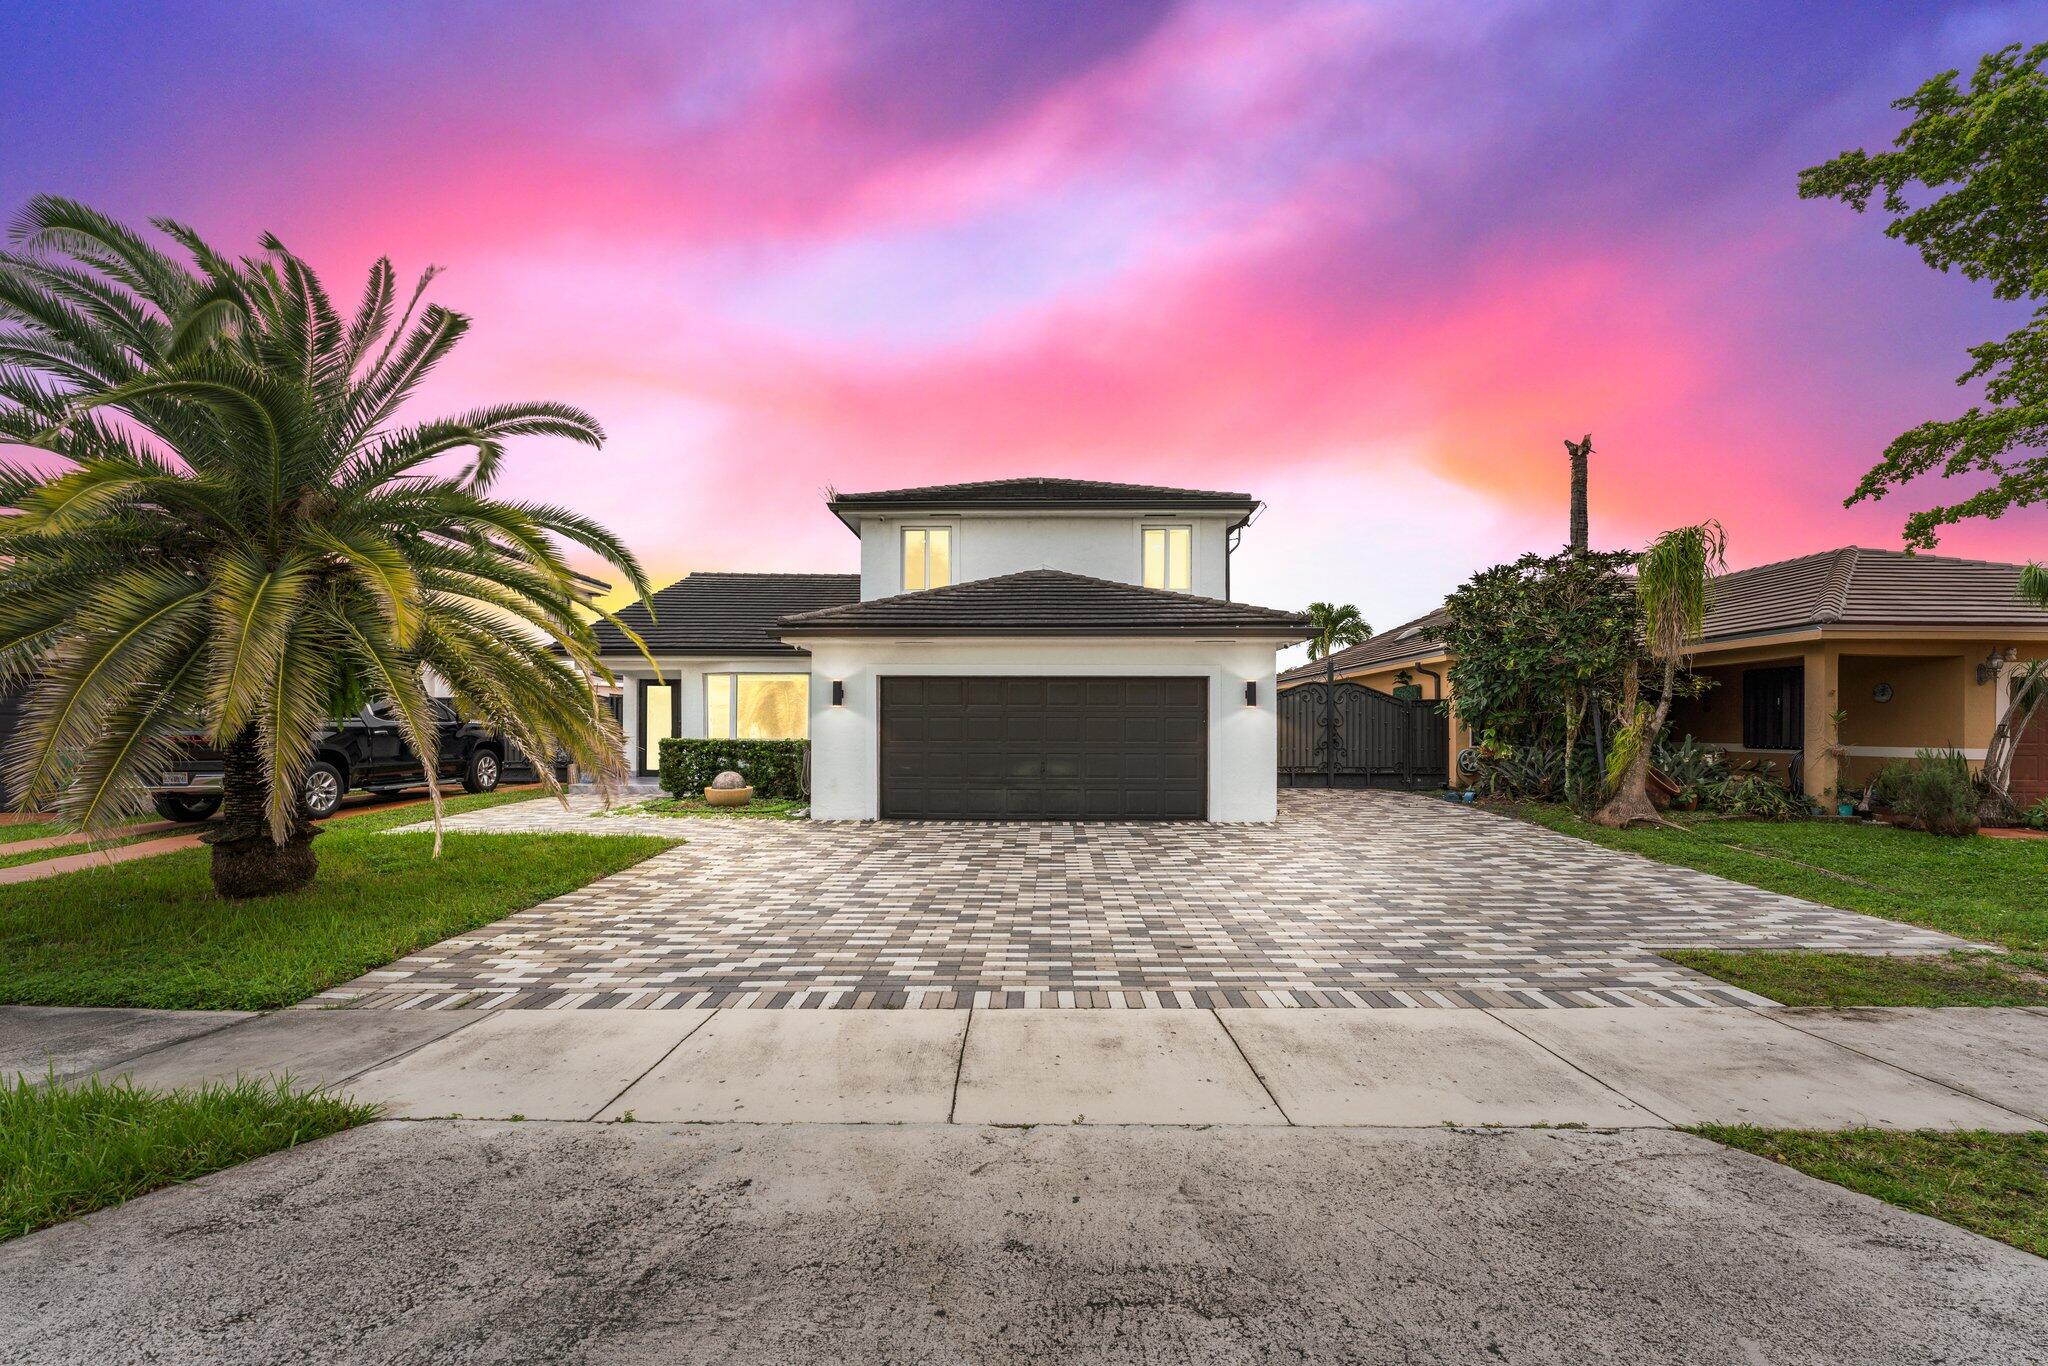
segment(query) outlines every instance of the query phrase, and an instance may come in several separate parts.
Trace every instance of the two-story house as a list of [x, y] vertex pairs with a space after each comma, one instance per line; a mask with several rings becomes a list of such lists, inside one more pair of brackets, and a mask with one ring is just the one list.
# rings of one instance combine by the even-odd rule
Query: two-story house
[[623, 683], [622, 720], [634, 769], [654, 774], [663, 737], [808, 738], [812, 744], [812, 815], [819, 819], [1152, 819], [1272, 821], [1276, 807], [1275, 653], [1309, 634], [1304, 616], [1230, 601], [1230, 553], [1260, 504], [1249, 495], [1064, 479], [1017, 479], [832, 496], [828, 507], [860, 540], [859, 575], [694, 573], [654, 595], [655, 616], [637, 605], [620, 614], [646, 641], [660, 677], [616, 629], [601, 626], [607, 661]]

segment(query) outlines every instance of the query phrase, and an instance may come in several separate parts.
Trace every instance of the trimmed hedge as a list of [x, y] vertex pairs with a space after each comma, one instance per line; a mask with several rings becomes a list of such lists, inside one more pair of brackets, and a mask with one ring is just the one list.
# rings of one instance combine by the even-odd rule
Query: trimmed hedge
[[745, 777], [757, 797], [800, 800], [808, 794], [808, 740], [753, 740], [666, 738], [659, 743], [659, 783], [672, 797], [700, 796], [721, 771], [733, 770]]

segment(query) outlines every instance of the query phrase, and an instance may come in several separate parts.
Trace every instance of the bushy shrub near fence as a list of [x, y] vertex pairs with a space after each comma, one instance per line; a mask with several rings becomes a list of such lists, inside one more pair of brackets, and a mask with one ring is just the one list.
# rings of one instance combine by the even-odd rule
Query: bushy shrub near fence
[[760, 798], [802, 799], [808, 792], [808, 740], [746, 740], [671, 738], [660, 741], [659, 783], [666, 792], [677, 797], [700, 796], [720, 772], [730, 770], [742, 775]]

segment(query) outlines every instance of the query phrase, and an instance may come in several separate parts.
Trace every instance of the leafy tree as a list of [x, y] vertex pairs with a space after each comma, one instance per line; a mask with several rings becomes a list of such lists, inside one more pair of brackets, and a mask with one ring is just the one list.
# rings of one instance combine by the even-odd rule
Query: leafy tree
[[1362, 643], [1372, 635], [1372, 630], [1354, 604], [1335, 605], [1320, 601], [1309, 604], [1307, 612], [1314, 634], [1309, 643], [1309, 659], [1313, 661], [1323, 658], [1338, 650]]
[[1505, 753], [1546, 745], [1561, 745], [1566, 757], [1566, 799], [1576, 797], [1575, 756], [1592, 708], [1618, 696], [1642, 652], [1640, 612], [1626, 570], [1636, 559], [1630, 552], [1566, 552], [1546, 557], [1533, 554], [1479, 572], [1448, 597], [1442, 634], [1448, 654], [1453, 710], [1485, 747]]
[[[437, 732], [422, 674], [439, 675], [464, 713], [496, 725], [536, 757], [561, 751], [601, 774], [621, 767], [621, 742], [588, 681], [602, 672], [583, 590], [565, 562], [559, 540], [594, 550], [645, 596], [645, 579], [630, 552], [600, 526], [564, 509], [491, 497], [507, 439], [546, 435], [599, 445], [596, 421], [553, 402], [498, 405], [410, 426], [396, 423], [405, 401], [470, 328], [467, 317], [422, 301], [432, 270], [401, 305], [390, 262], [377, 261], [354, 313], [342, 315], [309, 265], [268, 235], [258, 255], [231, 260], [179, 222], [154, 220], [189, 261], [81, 204], [43, 196], [28, 204], [0, 261], [0, 440], [41, 448], [43, 459], [0, 467], [0, 677], [29, 684], [26, 719], [5, 761], [25, 804], [50, 804], [89, 831], [102, 831], [143, 804], [143, 785], [196, 722], [225, 757], [224, 821], [209, 832], [214, 884], [224, 896], [265, 895], [305, 884], [317, 867], [299, 794], [319, 726], [372, 700], [387, 702], [418, 753], [435, 754]], [[453, 454], [465, 462], [453, 472], [432, 462]]]
[[[1967, 89], [1958, 88], [1958, 71], [1943, 72], [1894, 105], [1914, 115], [1888, 151], [1873, 155], [1856, 149], [1800, 173], [1801, 197], [1840, 199], [1862, 213], [1876, 197], [1891, 220], [1885, 234], [1916, 246], [1929, 265], [1991, 282], [1996, 298], [2048, 300], [2048, 211], [2048, 43], [2023, 50], [2016, 45], [1982, 57]], [[1952, 503], [1912, 513], [1904, 526], [1907, 545], [1932, 549], [1942, 527], [1971, 518], [1992, 518], [2048, 499], [2048, 302], [2037, 306], [2029, 323], [2003, 339], [1970, 348], [1973, 363], [1957, 382], [1985, 381], [1985, 406], [1973, 405], [1957, 418], [1925, 422], [1896, 438], [1846, 502], [1876, 500], [1924, 473], [1989, 479], [1988, 485]]]
[[1649, 653], [1662, 664], [1662, 683], [1654, 707], [1636, 697], [1638, 672], [1632, 660], [1624, 690], [1622, 713], [1627, 719], [1608, 755], [1608, 774], [1612, 789], [1608, 801], [1594, 817], [1596, 823], [1621, 828], [1640, 821], [1656, 823], [1660, 820], [1648, 794], [1647, 781], [1653, 751], [1666, 723], [1678, 683], [1678, 671], [1689, 659], [1691, 646], [1700, 636], [1709, 602], [1711, 575], [1724, 566], [1725, 534], [1716, 521], [1666, 532], [1653, 542], [1637, 561], [1636, 594]]

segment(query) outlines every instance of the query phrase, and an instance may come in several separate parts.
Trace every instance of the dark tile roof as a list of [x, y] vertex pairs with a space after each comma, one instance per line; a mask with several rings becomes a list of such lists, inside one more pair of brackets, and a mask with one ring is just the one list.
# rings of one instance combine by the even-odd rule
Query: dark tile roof
[[[693, 573], [653, 594], [654, 616], [642, 604], [634, 603], [616, 614], [641, 636], [655, 655], [802, 654], [782, 641], [776, 624], [783, 616], [856, 602], [860, 596], [858, 574], [742, 573]], [[615, 626], [601, 620], [594, 627], [605, 655], [637, 655], [637, 649]]]
[[1048, 569], [1038, 569], [800, 614], [783, 621], [784, 634], [895, 632], [923, 635], [1173, 635], [1248, 634], [1286, 640], [1307, 636], [1306, 618], [1300, 614], [1142, 587]]
[[[1358, 645], [1334, 652], [1330, 657], [1339, 675], [1417, 660], [1441, 652], [1442, 645], [1437, 629], [1445, 618], [1444, 609], [1439, 609], [1375, 635]], [[1317, 680], [1325, 676], [1328, 665], [1320, 659], [1289, 669], [1278, 676], [1279, 685]]]
[[850, 511], [941, 507], [945, 506], [1037, 508], [1046, 507], [1165, 508], [1253, 508], [1257, 502], [1248, 493], [1199, 490], [1151, 485], [1054, 478], [1022, 478], [913, 487], [857, 493], [832, 492], [829, 507], [841, 516]]
[[2015, 626], [2048, 627], [2048, 610], [2027, 605], [2016, 595], [2021, 565], [1860, 548], [1852, 546], [1733, 572], [1717, 578], [1701, 639], [1711, 641], [1819, 627], [1926, 627]]
[[[2048, 628], [2048, 610], [2027, 605], [2016, 594], [2022, 565], [1860, 548], [1851, 546], [1732, 572], [1716, 578], [1701, 641], [1711, 642], [1825, 627], [1886, 628], [2004, 626]], [[1441, 650], [1442, 608], [1333, 655], [1339, 675], [1424, 658]], [[1282, 672], [1280, 685], [1321, 678], [1326, 666], [1319, 660]]]

